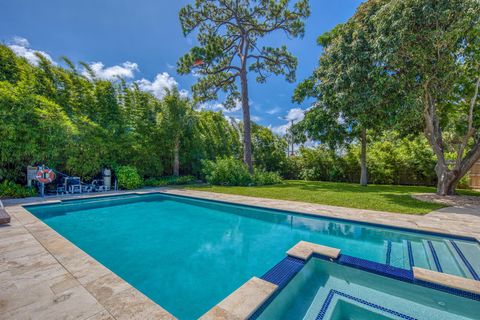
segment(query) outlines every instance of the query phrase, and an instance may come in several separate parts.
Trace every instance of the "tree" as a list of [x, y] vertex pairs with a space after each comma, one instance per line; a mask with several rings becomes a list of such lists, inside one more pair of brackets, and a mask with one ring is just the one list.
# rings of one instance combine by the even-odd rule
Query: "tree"
[[[257, 75], [256, 79], [258, 83], [264, 83], [269, 74], [284, 75], [289, 82], [294, 82], [297, 59], [287, 51], [286, 45], [276, 48], [267, 46], [259, 47], [258, 41], [274, 31], [283, 31], [288, 37], [302, 37], [304, 33], [304, 19], [309, 16], [309, 7], [308, 0], [300, 0], [291, 5], [289, 0], [197, 0], [194, 5], [188, 5], [181, 9], [179, 15], [184, 35], [188, 35], [198, 30], [197, 38], [199, 45], [192, 48], [189, 53], [180, 58], [177, 65], [179, 74], [187, 74], [193, 71], [200, 76], [199, 80], [192, 88], [195, 99], [199, 101], [205, 101], [218, 99], [218, 92], [226, 92], [225, 107], [231, 107], [241, 100], [243, 115], [243, 126], [244, 162], [248, 165], [250, 172], [253, 172], [251, 139], [251, 128], [248, 86], [248, 73], [252, 72]], [[240, 93], [237, 85], [240, 80]]]
[[480, 4], [478, 0], [400, 0], [387, 2], [374, 16], [377, 44], [376, 55], [378, 60], [395, 80], [401, 85], [401, 91], [405, 93], [404, 101], [408, 101], [418, 113], [423, 114], [424, 133], [437, 159], [435, 171], [438, 179], [437, 190], [438, 195], [453, 195], [460, 180], [480, 157], [480, 117], [478, 96], [480, 83]]
[[182, 138], [186, 136], [189, 131], [193, 129], [194, 118], [194, 114], [192, 106], [188, 98], [181, 96], [177, 88], [172, 89], [174, 90], [166, 90], [166, 94], [162, 100], [162, 113], [158, 116], [160, 116], [159, 124], [165, 134], [166, 139], [171, 142], [173, 153], [173, 175], [178, 176], [180, 167], [180, 150]]
[[309, 137], [329, 144], [333, 147], [351, 142], [354, 138], [360, 140], [361, 146], [361, 166], [360, 185], [367, 186], [367, 132], [379, 132], [390, 124], [393, 117], [392, 111], [394, 91], [388, 75], [382, 66], [376, 63], [374, 52], [374, 40], [372, 36], [372, 16], [380, 8], [379, 1], [370, 1], [360, 6], [355, 14], [347, 23], [338, 25], [332, 30], [320, 36], [317, 42], [323, 47], [324, 52], [320, 58], [319, 66], [311, 77], [297, 87], [294, 96], [294, 101], [301, 102], [307, 97], [315, 97], [316, 101], [313, 108], [307, 113], [305, 118], [299, 126], [304, 129]]

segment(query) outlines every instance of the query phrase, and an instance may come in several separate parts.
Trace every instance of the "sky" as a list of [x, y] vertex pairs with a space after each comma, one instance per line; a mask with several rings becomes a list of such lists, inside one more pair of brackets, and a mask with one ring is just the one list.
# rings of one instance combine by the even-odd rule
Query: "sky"
[[[35, 63], [34, 51], [39, 51], [54, 62], [60, 64], [60, 58], [65, 55], [76, 64], [80, 61], [87, 62], [100, 78], [106, 79], [121, 76], [130, 81], [137, 81], [142, 89], [161, 97], [165, 88], [176, 86], [186, 94], [197, 79], [194, 75], [177, 75], [176, 70], [176, 61], [196, 44], [196, 38], [183, 36], [178, 18], [180, 8], [195, 0], [84, 0], [80, 1], [56, 0], [0, 0], [0, 41], [8, 45], [19, 55], [26, 57], [31, 63]], [[351, 17], [361, 0], [310, 0], [311, 14], [306, 21], [304, 39], [289, 39], [280, 31], [267, 36], [266, 43], [273, 46], [285, 45], [298, 58], [297, 79], [296, 83], [289, 83], [281, 76], [270, 76], [265, 84], [257, 84], [253, 75], [249, 76], [249, 91], [252, 120], [262, 125], [271, 127], [275, 133], [282, 134], [288, 127], [290, 120], [300, 120], [305, 109], [309, 107], [308, 102], [302, 105], [292, 103], [291, 99], [295, 85], [310, 75], [317, 64], [323, 49], [316, 44], [316, 40], [319, 35]], [[241, 119], [241, 109], [225, 110], [220, 101], [213, 101], [202, 107], [215, 110], [223, 110], [225, 115]]]

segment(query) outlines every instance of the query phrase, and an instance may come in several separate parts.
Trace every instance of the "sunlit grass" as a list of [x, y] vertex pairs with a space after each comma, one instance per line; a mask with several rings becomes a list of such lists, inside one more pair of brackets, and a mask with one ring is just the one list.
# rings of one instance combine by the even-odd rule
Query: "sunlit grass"
[[[320, 182], [288, 180], [281, 184], [269, 186], [243, 187], [231, 187], [202, 185], [198, 186], [188, 186], [185, 188], [214, 192], [259, 197], [307, 202], [345, 207], [411, 214], [424, 214], [443, 207], [443, 205], [424, 202], [412, 198], [411, 195], [415, 193], [434, 193], [436, 189], [432, 187], [410, 186], [376, 185], [370, 185], [367, 187], [363, 187], [357, 184], [328, 182]], [[480, 196], [479, 192], [467, 190], [460, 190], [459, 193], [464, 194]]]

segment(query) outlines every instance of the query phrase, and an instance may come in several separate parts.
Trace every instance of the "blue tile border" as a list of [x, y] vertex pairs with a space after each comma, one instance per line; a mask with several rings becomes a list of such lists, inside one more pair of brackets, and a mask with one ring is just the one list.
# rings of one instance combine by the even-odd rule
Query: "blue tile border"
[[282, 260], [261, 277], [261, 279], [265, 280], [277, 285], [281, 289], [302, 269], [306, 262], [300, 259], [288, 256]]
[[365, 305], [383, 312], [393, 315], [402, 319], [409, 320], [416, 320], [416, 318], [407, 315], [394, 310], [389, 309], [373, 303], [367, 301], [337, 290], [331, 289], [328, 294], [325, 300], [319, 313], [316, 318], [316, 320], [323, 320], [333, 299], [336, 294], [343, 297]]
[[429, 240], [427, 240], [428, 245], [432, 254], [434, 261], [436, 267], [439, 272], [443, 273], [443, 269], [442, 268], [437, 254], [432, 242]]
[[474, 280], [480, 281], [480, 278], [476, 272], [473, 267], [463, 253], [458, 245], [452, 240], [450, 240], [450, 242], [460, 257], [471, 274]]
[[352, 256], [344, 255], [340, 255], [337, 261], [339, 264], [347, 266], [366, 271], [380, 275], [385, 276], [399, 280], [410, 282], [414, 280], [413, 271], [392, 266], [358, 258]]
[[278, 286], [277, 290], [249, 317], [249, 320], [257, 319], [260, 315], [262, 313], [281, 291], [305, 265], [307, 261], [293, 257], [288, 256], [283, 259], [277, 264], [264, 274], [261, 278], [263, 280], [268, 281]]
[[424, 281], [423, 280], [415, 279], [412, 283], [419, 285], [429, 288], [445, 292], [451, 294], [455, 295], [480, 302], [480, 294], [478, 294], [462, 290], [449, 287], [442, 285]]

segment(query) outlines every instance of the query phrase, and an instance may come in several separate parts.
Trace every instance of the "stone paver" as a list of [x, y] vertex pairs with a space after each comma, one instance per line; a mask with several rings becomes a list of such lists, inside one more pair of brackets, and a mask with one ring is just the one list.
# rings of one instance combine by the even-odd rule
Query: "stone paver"
[[199, 319], [206, 320], [235, 319], [248, 319], [275, 291], [278, 287], [274, 284], [256, 277], [253, 277], [248, 281], [219, 303]]

